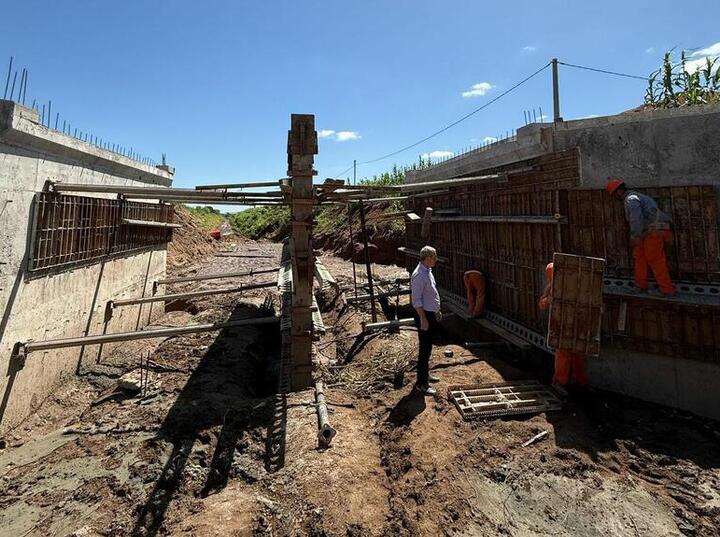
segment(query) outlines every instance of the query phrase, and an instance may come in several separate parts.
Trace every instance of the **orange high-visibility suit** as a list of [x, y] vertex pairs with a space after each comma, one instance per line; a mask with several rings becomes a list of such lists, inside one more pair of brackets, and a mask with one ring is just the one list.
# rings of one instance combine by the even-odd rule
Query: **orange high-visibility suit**
[[480, 271], [474, 270], [469, 270], [464, 273], [464, 282], [466, 289], [469, 306], [469, 313], [474, 317], [480, 317], [484, 312], [485, 303], [486, 283], [484, 275]]
[[[558, 385], [565, 386], [571, 382], [580, 386], [585, 386], [588, 382], [586, 374], [585, 355], [578, 352], [556, 349], [555, 353], [554, 374], [552, 383]], [[552, 299], [551, 292], [552, 285], [554, 264], [550, 262], [546, 267], [547, 284], [545, 290], [538, 303], [540, 309], [546, 311], [549, 307]]]
[[664, 230], [651, 230], [636, 241], [633, 249], [635, 285], [640, 289], [648, 289], [648, 267], [650, 267], [657, 281], [660, 291], [664, 294], [672, 295], [675, 291], [668, 269], [665, 251], [665, 243], [670, 241], [672, 236], [670, 229]]

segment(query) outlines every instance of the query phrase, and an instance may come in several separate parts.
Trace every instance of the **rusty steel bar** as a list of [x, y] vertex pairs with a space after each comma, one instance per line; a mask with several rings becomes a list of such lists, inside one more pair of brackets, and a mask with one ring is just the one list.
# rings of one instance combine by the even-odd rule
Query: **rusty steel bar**
[[158, 295], [129, 299], [112, 300], [107, 303], [111, 308], [115, 308], [129, 305], [142, 304], [163, 301], [168, 302], [168, 301], [214, 295], [236, 293], [256, 289], [272, 287], [276, 285], [276, 281], [271, 281], [225, 288], [203, 290], [184, 293]]
[[179, 283], [197, 281], [216, 279], [229, 278], [248, 276], [253, 276], [257, 274], [263, 274], [277, 272], [278, 268], [268, 268], [270, 269], [253, 270], [241, 272], [217, 273], [183, 277], [170, 278], [156, 281], [155, 284], [158, 285]]
[[280, 317], [272, 316], [249, 319], [203, 324], [172, 328], [164, 328], [112, 334], [106, 334], [42, 341], [35, 341], [17, 342], [16, 347], [16, 354], [22, 356], [32, 352], [71, 347], [109, 343], [163, 337], [168, 337], [196, 333], [213, 331], [236, 327], [278, 323]]

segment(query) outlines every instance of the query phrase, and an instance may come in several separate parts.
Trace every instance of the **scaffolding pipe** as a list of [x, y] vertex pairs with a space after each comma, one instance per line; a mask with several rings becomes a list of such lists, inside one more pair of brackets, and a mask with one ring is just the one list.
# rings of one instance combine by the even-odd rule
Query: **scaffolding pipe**
[[416, 322], [414, 318], [406, 318], [404, 319], [372, 323], [365, 324], [363, 332], [369, 332], [386, 328], [392, 328], [404, 326], [414, 326]]
[[179, 224], [169, 222], [151, 221], [138, 220], [123, 218], [122, 221], [123, 224], [136, 226], [151, 227], [171, 228], [175, 229], [183, 227]]
[[[385, 292], [375, 294], [373, 298], [381, 298], [399, 296], [410, 295], [411, 291], [408, 289], [404, 289], [399, 291]], [[347, 303], [350, 304], [358, 303], [363, 301], [370, 300], [371, 296], [368, 294], [363, 295], [359, 295], [355, 297], [351, 297], [347, 299]]]
[[221, 294], [225, 294], [236, 293], [256, 289], [271, 287], [275, 286], [277, 282], [271, 281], [225, 288], [203, 290], [183, 293], [159, 295], [129, 299], [112, 300], [108, 302], [108, 306], [112, 309], [124, 306], [164, 301], [166, 302], [174, 300], [184, 299]]
[[278, 186], [280, 181], [283, 179], [280, 179], [276, 181], [245, 183], [214, 184], [206, 185], [199, 185], [195, 186], [195, 190], [212, 190], [227, 189], [236, 188], [240, 189], [247, 188], [266, 187], [271, 186]]
[[278, 323], [280, 317], [273, 316], [256, 318], [179, 327], [154, 329], [113, 334], [106, 334], [53, 340], [17, 342], [16, 347], [16, 355], [25, 356], [31, 352], [79, 346], [102, 344], [152, 338], [167, 337], [220, 330], [228, 328]]
[[253, 258], [260, 259], [258, 258], [271, 259], [277, 259], [278, 257], [277, 255], [257, 254], [244, 254], [236, 252], [218, 252], [212, 257], [223, 257], [246, 258]]
[[324, 383], [320, 380], [318, 380], [315, 385], [315, 394], [318, 422], [318, 438], [319, 448], [324, 449], [329, 448], [337, 432], [329, 423], [328, 411], [327, 404], [324, 393]]
[[228, 278], [248, 276], [253, 276], [259, 274], [265, 274], [279, 271], [277, 268], [268, 268], [270, 269], [253, 270], [241, 272], [215, 273], [184, 277], [180, 277], [158, 280], [154, 283], [158, 285], [180, 283], [206, 280]]
[[360, 201], [359, 203], [360, 213], [360, 221], [362, 230], [362, 234], [364, 246], [364, 256], [367, 274], [370, 298], [371, 306], [371, 316], [374, 324], [377, 320], [376, 307], [374, 297], [374, 290], [371, 265], [369, 253], [368, 235], [365, 216], [364, 202]]
[[419, 190], [431, 190], [439, 188], [444, 188], [450, 186], [461, 186], [466, 184], [470, 184], [478, 182], [486, 182], [496, 180], [504, 176], [500, 174], [493, 174], [489, 175], [469, 177], [417, 183], [413, 183], [400, 185], [401, 191], [405, 192]]
[[192, 198], [223, 199], [255, 197], [282, 197], [282, 192], [223, 192], [199, 191], [191, 188], [147, 187], [115, 185], [79, 184], [75, 183], [50, 182], [51, 190], [55, 192], [80, 192], [103, 193], [115, 193], [127, 195], [153, 195], [169, 197]]

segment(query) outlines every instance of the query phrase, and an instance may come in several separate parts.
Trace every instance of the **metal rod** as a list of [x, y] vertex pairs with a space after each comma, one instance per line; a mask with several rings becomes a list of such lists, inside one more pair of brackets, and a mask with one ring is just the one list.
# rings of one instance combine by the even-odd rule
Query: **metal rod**
[[324, 449], [330, 447], [331, 443], [337, 432], [329, 423], [327, 404], [324, 393], [324, 383], [320, 380], [318, 380], [315, 385], [315, 394], [318, 422], [318, 438], [319, 448]]
[[240, 188], [238, 189], [247, 188], [263, 187], [274, 186], [278, 186], [281, 179], [275, 181], [243, 183], [216, 184], [204, 185], [198, 185], [194, 188], [197, 190], [214, 190], [223, 189]]
[[157, 280], [155, 285], [160, 285], [169, 284], [218, 279], [240, 277], [277, 272], [278, 268], [271, 268], [267, 269], [255, 270], [240, 272], [216, 273], [184, 277], [180, 277]]
[[115, 193], [131, 195], [145, 195], [172, 196], [186, 198], [215, 199], [227, 199], [259, 197], [266, 198], [264, 197], [273, 198], [282, 197], [282, 193], [278, 192], [246, 193], [236, 193], [214, 192], [199, 191], [191, 188], [161, 188], [115, 185], [80, 184], [72, 183], [55, 182], [51, 183], [53, 191], [62, 192], [85, 192], [108, 193]]
[[432, 222], [489, 222], [512, 223], [547, 224], [560, 224], [567, 223], [567, 217], [543, 216], [501, 216], [453, 216], [432, 218]]
[[372, 276], [372, 272], [369, 253], [368, 236], [365, 217], [364, 203], [361, 200], [359, 203], [361, 224], [364, 247], [364, 255], [368, 281], [369, 291], [371, 303], [371, 314], [373, 323], [377, 321], [376, 307], [374, 297], [374, 288]]
[[8, 73], [6, 78], [6, 82], [5, 86], [3, 99], [7, 99], [7, 93], [9, 85], [10, 78], [12, 70], [13, 61], [13, 57], [11, 55], [9, 64]]
[[351, 251], [350, 255], [352, 263], [353, 273], [354, 292], [356, 299], [358, 295], [357, 275], [356, 273], [355, 254], [354, 239], [352, 223], [351, 206], [350, 204], [347, 204], [348, 217], [348, 221], [350, 237], [350, 243]]
[[415, 325], [415, 318], [407, 318], [403, 319], [390, 321], [378, 322], [365, 324], [364, 328], [364, 332], [366, 332], [383, 329], [384, 328], [391, 328], [403, 326], [411, 326]]
[[257, 254], [243, 254], [235, 252], [218, 252], [212, 257], [224, 257], [247, 258], [260, 258], [273, 259], [277, 259], [278, 257], [277, 255]]
[[236, 327], [276, 323], [280, 321], [279, 317], [274, 316], [195, 325], [173, 328], [164, 328], [114, 334], [106, 334], [53, 340], [20, 342], [18, 346], [22, 354], [27, 354], [31, 352], [62, 348], [118, 342], [162, 337], [166, 337], [219, 330]]
[[160, 295], [130, 299], [113, 300], [109, 302], [111, 308], [155, 302], [168, 301], [213, 295], [237, 293], [249, 290], [272, 287], [276, 285], [276, 281], [271, 281], [226, 288], [212, 289], [183, 293]]
[[552, 64], [553, 107], [554, 117], [554, 122], [559, 122], [563, 120], [560, 113], [559, 80], [558, 69], [558, 59], [553, 57]]
[[428, 190], [450, 186], [461, 185], [477, 182], [487, 182], [499, 179], [503, 175], [499, 174], [490, 174], [492, 175], [478, 176], [463, 178], [427, 182], [413, 183], [400, 185], [400, 189], [403, 191]]
[[[405, 295], [410, 295], [411, 293], [409, 289], [404, 289], [406, 290], [402, 290], [387, 292], [377, 293], [373, 298], [380, 298]], [[348, 304], [358, 303], [367, 300], [371, 298], [369, 294], [364, 295], [356, 295], [358, 296], [348, 298], [347, 301]]]
[[133, 219], [127, 219], [125, 218], [121, 220], [123, 224], [139, 226], [153, 227], [172, 228], [180, 228], [183, 226], [180, 224], [166, 222], [152, 221], [137, 220]]

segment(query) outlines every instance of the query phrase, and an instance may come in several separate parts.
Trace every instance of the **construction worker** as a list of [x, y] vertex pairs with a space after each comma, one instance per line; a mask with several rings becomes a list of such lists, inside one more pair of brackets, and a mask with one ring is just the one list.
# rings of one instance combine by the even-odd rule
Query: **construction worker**
[[466, 290], [469, 307], [469, 314], [473, 317], [481, 317], [484, 312], [485, 303], [486, 283], [484, 275], [479, 270], [469, 270], [465, 272], [463, 277]]
[[429, 373], [429, 360], [432, 352], [433, 338], [437, 332], [441, 318], [440, 305], [440, 298], [432, 271], [437, 261], [437, 253], [435, 249], [429, 246], [424, 246], [420, 252], [420, 261], [412, 274], [410, 284], [412, 305], [417, 313], [416, 322], [418, 329], [419, 349], [415, 390], [425, 395], [432, 395], [436, 393], [435, 389], [429, 386], [429, 382], [436, 382], [440, 380]]
[[[560, 349], [555, 349], [554, 374], [552, 383], [562, 394], [566, 393], [565, 388], [571, 382], [580, 387], [586, 387], [587, 381], [585, 362], [585, 355], [582, 353]], [[552, 287], [554, 264], [550, 262], [545, 268], [547, 283], [543, 295], [539, 298], [538, 306], [540, 310], [548, 310], [552, 300]]]
[[656, 202], [650, 197], [644, 194], [627, 189], [625, 183], [619, 179], [610, 179], [607, 184], [607, 191], [614, 198], [623, 202], [625, 210], [625, 214], [630, 226], [630, 238], [633, 249], [635, 286], [641, 292], [648, 292], [648, 266], [651, 268], [662, 294], [671, 296], [676, 292], [669, 274], [665, 252], [665, 243], [671, 240], [670, 217], [659, 209]]

